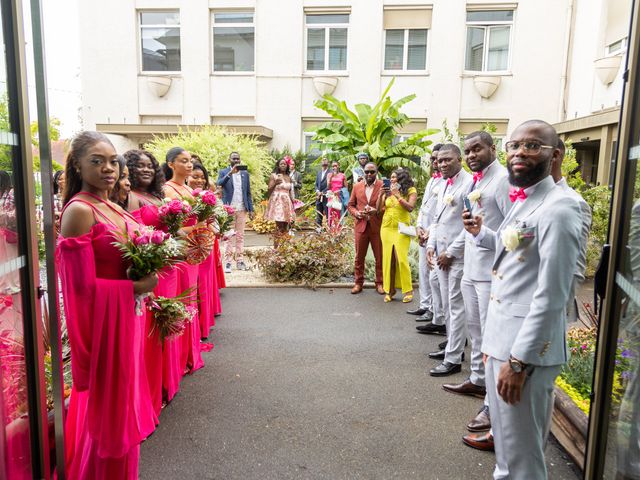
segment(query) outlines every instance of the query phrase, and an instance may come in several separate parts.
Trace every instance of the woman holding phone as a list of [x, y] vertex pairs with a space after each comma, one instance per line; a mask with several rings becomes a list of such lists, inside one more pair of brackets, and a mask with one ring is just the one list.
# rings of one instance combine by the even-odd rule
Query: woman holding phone
[[379, 199], [378, 211], [380, 211], [383, 201], [385, 206], [380, 233], [383, 247], [383, 286], [385, 293], [384, 302], [390, 302], [393, 298], [397, 288], [401, 288], [404, 295], [402, 300], [404, 304], [413, 300], [413, 289], [408, 256], [411, 241], [411, 237], [399, 232], [399, 223], [410, 224], [410, 212], [414, 209], [417, 199], [417, 192], [408, 171], [399, 168], [391, 174], [388, 188], [386, 181], [383, 187], [383, 193]]
[[285, 157], [277, 162], [273, 172], [269, 178], [268, 189], [269, 203], [264, 217], [268, 220], [275, 221], [276, 225], [276, 233], [274, 237], [274, 248], [279, 244], [283, 235], [287, 233], [289, 226], [295, 219], [295, 213], [293, 205], [294, 196], [293, 189], [293, 184], [290, 177], [290, 167]]

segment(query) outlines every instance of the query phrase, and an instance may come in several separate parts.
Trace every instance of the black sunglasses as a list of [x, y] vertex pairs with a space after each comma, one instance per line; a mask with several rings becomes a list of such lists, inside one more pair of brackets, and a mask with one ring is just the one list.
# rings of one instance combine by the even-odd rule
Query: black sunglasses
[[364, 173], [367, 174], [374, 174], [378, 172], [372, 170], [366, 171], [365, 169]]

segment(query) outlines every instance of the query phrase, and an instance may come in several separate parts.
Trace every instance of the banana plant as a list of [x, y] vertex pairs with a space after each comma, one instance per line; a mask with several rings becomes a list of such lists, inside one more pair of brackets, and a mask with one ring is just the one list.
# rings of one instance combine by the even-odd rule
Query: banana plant
[[414, 160], [428, 156], [431, 152], [430, 146], [432, 141], [424, 138], [438, 133], [438, 129], [423, 129], [413, 134], [407, 139], [394, 144], [394, 140], [401, 130], [410, 120], [408, 116], [400, 111], [403, 106], [417, 97], [414, 93], [393, 102], [388, 94], [395, 81], [395, 77], [388, 85], [376, 105], [356, 104], [352, 110], [342, 101], [331, 95], [325, 95], [313, 104], [334, 119], [308, 130], [315, 133], [312, 147], [322, 150], [333, 160], [340, 162], [341, 170], [350, 176], [352, 167], [357, 164], [357, 155], [362, 152], [367, 153], [372, 161], [376, 163], [382, 175], [388, 175], [395, 169], [401, 167], [409, 169], [415, 179], [423, 179], [429, 172], [428, 162], [422, 165]]

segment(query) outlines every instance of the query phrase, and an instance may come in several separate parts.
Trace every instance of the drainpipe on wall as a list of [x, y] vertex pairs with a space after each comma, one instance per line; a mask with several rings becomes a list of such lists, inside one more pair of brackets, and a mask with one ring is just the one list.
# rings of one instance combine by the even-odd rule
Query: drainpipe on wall
[[560, 84], [560, 95], [558, 111], [558, 121], [565, 121], [567, 118], [566, 105], [569, 83], [570, 56], [572, 51], [573, 43], [573, 39], [572, 34], [574, 22], [574, 0], [569, 0], [569, 4], [567, 9], [566, 34], [564, 45], [564, 50], [562, 73]]

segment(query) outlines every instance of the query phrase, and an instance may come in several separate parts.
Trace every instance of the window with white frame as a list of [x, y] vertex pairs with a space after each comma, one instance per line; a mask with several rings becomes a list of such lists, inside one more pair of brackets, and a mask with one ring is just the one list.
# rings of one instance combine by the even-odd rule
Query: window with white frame
[[314, 143], [313, 139], [316, 133], [313, 132], [303, 132], [304, 140], [304, 146], [303, 150], [307, 157], [315, 159], [322, 155], [322, 151], [316, 146], [312, 148], [313, 143]]
[[255, 35], [254, 12], [226, 12], [213, 12], [212, 16], [213, 34], [213, 72], [253, 72], [255, 60]]
[[166, 11], [157, 11], [139, 11], [139, 17], [141, 48], [141, 67], [143, 72], [179, 72], [181, 68], [180, 33], [180, 15], [178, 10]]
[[335, 14], [306, 14], [305, 18], [306, 34], [306, 71], [347, 71], [347, 44], [349, 17], [348, 13], [337, 13]]
[[627, 37], [621, 39], [606, 46], [606, 56], [613, 56], [617, 55], [626, 51], [627, 43]]
[[391, 71], [425, 71], [427, 67], [427, 44], [428, 30], [431, 26], [431, 20], [432, 12], [431, 8], [415, 6], [408, 7], [402, 6], [385, 7], [384, 16], [385, 43], [384, 48], [384, 70]]
[[469, 10], [467, 14], [467, 28], [466, 49], [465, 70], [470, 71], [488, 72], [499, 71], [508, 71], [510, 67], [509, 63], [511, 36], [514, 14], [514, 10]]
[[385, 31], [385, 51], [384, 70], [421, 71], [426, 70], [427, 45], [427, 29], [393, 29]]

